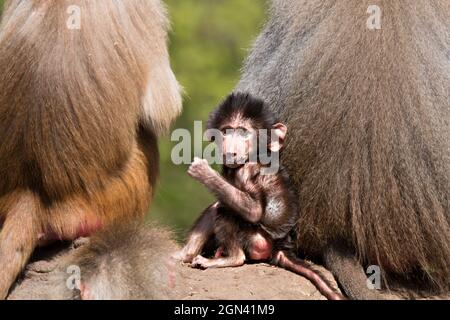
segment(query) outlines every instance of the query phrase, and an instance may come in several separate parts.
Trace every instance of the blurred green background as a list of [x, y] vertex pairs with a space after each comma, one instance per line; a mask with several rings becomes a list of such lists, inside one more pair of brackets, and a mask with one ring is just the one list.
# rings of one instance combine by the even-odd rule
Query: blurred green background
[[[251, 45], [261, 28], [265, 18], [267, 4], [265, 0], [166, 0], [172, 24], [172, 30], [170, 34], [170, 50], [173, 69], [179, 81], [184, 88], [184, 112], [172, 128], [185, 128], [192, 132], [195, 120], [206, 120], [209, 112], [232, 90], [239, 78], [239, 71]], [[160, 140], [161, 164], [161, 177], [149, 216], [171, 226], [180, 237], [199, 214], [214, 199], [204, 188], [186, 175], [187, 165], [174, 165], [171, 160], [171, 149], [177, 142], [170, 142], [170, 135]], [[4, 1], [0, 0], [0, 7]]]

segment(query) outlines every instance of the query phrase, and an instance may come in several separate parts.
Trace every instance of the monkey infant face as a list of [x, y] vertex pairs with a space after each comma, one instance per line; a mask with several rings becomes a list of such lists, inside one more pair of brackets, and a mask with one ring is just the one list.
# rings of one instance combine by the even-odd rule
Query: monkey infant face
[[207, 126], [208, 130], [209, 139], [216, 142], [223, 158], [223, 163], [226, 167], [233, 168], [237, 168], [243, 165], [247, 162], [258, 163], [262, 156], [269, 156], [270, 152], [277, 152], [281, 149], [286, 133], [287, 129], [285, 125], [278, 122], [276, 118], [267, 107], [263, 100], [256, 98], [249, 94], [236, 92], [231, 94], [210, 114]]
[[239, 117], [225, 124], [219, 128], [222, 137], [221, 146], [224, 165], [231, 168], [236, 168], [246, 163], [251, 158], [249, 157], [257, 152], [257, 132], [249, 120], [245, 120]]
[[[219, 128], [222, 137], [221, 146], [223, 157], [224, 165], [230, 168], [236, 168], [244, 164], [249, 161], [258, 162], [259, 156], [258, 152], [277, 152], [280, 150], [286, 135], [287, 128], [284, 124], [278, 123], [274, 124], [270, 129], [262, 128], [255, 123], [254, 121], [237, 116], [235, 119], [225, 124]], [[264, 141], [259, 141], [264, 137]]]

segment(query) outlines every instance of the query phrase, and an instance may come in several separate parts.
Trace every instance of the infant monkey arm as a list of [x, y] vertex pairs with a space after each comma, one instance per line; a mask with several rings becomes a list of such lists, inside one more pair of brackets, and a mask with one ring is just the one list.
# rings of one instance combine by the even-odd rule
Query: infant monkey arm
[[252, 223], [258, 222], [261, 218], [263, 211], [262, 202], [247, 193], [243, 192], [235, 187], [226, 180], [216, 171], [210, 167], [206, 160], [196, 158], [188, 170], [189, 175], [204, 185], [213, 193], [215, 194], [222, 203], [228, 206], [246, 220]]

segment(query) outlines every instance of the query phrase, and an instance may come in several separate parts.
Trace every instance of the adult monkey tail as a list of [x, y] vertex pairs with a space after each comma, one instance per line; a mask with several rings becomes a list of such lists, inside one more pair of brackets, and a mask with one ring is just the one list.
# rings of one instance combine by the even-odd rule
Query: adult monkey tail
[[[377, 290], [368, 290], [364, 272], [369, 265], [379, 266], [387, 286], [394, 288], [399, 284], [414, 293], [435, 294], [449, 293], [450, 287], [450, 41], [447, 34], [450, 27], [450, 0], [419, 1], [357, 0], [333, 1], [328, 0], [300, 1], [276, 0], [272, 5], [269, 22], [256, 41], [236, 90], [249, 92], [266, 100], [290, 130], [282, 160], [298, 189], [300, 201], [300, 218], [298, 224], [298, 244], [302, 253], [312, 257], [322, 258], [338, 279], [345, 292], [352, 298], [369, 299], [381, 297]], [[373, 14], [381, 16], [379, 28], [371, 28], [367, 22]], [[351, 276], [357, 270], [358, 277]]]

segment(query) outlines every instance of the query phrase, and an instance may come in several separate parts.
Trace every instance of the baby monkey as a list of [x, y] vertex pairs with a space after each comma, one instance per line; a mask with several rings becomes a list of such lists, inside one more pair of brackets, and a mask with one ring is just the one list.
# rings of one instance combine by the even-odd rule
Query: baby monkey
[[[310, 280], [324, 296], [332, 300], [345, 298], [334, 291], [320, 275], [306, 266], [304, 262], [295, 258], [293, 241], [291, 235], [298, 218], [298, 209], [297, 196], [291, 185], [288, 174], [282, 166], [278, 164], [276, 172], [270, 171], [268, 160], [277, 161], [287, 133], [287, 127], [278, 121], [262, 101], [248, 94], [234, 93], [227, 97], [210, 116], [207, 127], [211, 139], [216, 142], [223, 156], [223, 164], [222, 175], [210, 167], [207, 160], [196, 158], [188, 170], [188, 175], [205, 185], [219, 200], [207, 208], [197, 220], [189, 233], [187, 243], [183, 249], [175, 255], [176, 258], [200, 268], [227, 267], [242, 266], [247, 259], [255, 261], [265, 260], [301, 275]], [[218, 248], [213, 259], [209, 259], [200, 255], [211, 240], [215, 241]]]

